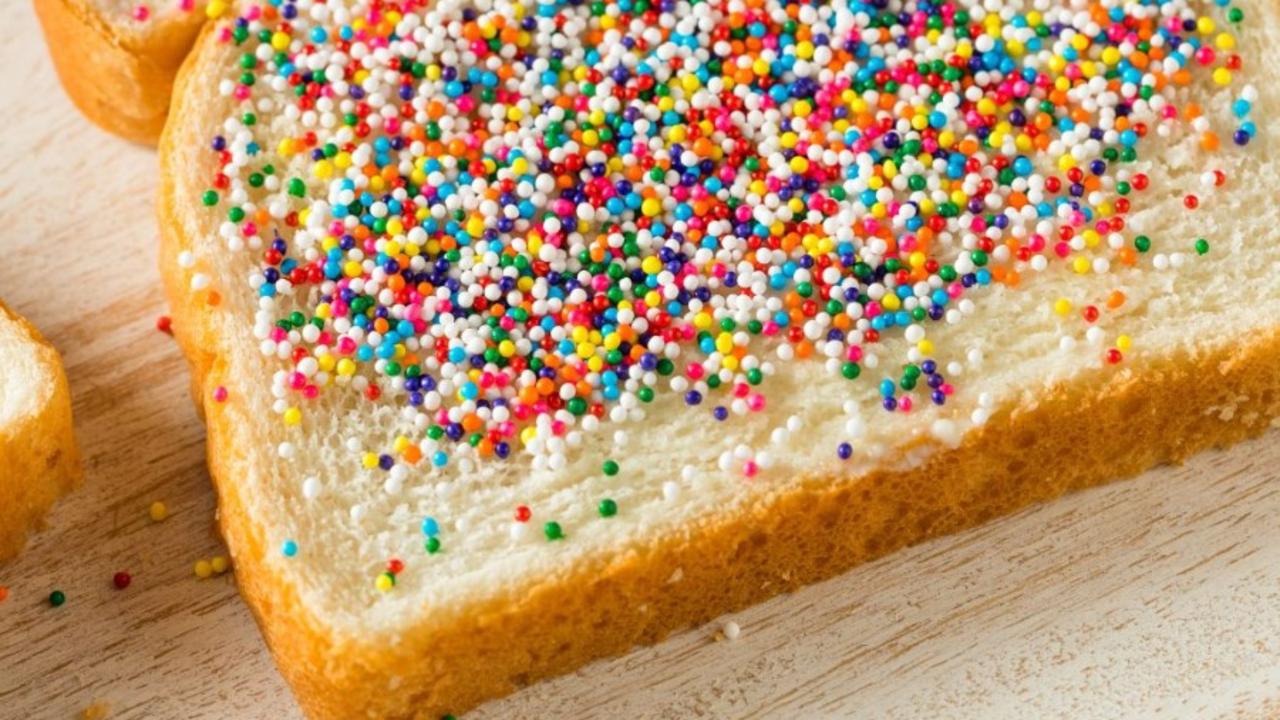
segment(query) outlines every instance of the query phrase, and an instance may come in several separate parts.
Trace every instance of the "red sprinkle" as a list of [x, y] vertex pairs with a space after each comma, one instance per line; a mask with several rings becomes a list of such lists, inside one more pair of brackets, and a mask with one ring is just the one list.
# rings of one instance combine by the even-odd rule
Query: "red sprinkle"
[[387, 569], [392, 575], [397, 574], [402, 571], [404, 566], [401, 560], [394, 558], [387, 562]]
[[527, 522], [531, 517], [531, 511], [527, 506], [521, 505], [516, 508], [515, 517], [516, 521], [521, 522]]
[[1117, 364], [1121, 362], [1123, 358], [1121, 351], [1114, 348], [1112, 348], [1106, 351], [1106, 362], [1110, 364]]
[[1193, 210], [1197, 208], [1199, 204], [1199, 201], [1197, 196], [1193, 194], [1188, 194], [1184, 199], [1184, 206], [1188, 209]]
[[113, 579], [113, 583], [116, 588], [122, 590], [128, 588], [132, 579], [130, 574], [123, 571], [121, 571], [114, 574]]
[[168, 334], [172, 334], [172, 319], [166, 315], [162, 315], [157, 318], [155, 325], [158, 331]]

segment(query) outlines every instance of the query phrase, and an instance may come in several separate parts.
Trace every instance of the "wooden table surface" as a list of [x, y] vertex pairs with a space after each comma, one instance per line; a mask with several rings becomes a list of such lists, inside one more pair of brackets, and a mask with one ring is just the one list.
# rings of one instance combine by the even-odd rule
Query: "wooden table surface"
[[[967, 533], [926, 544], [734, 616], [742, 635], [734, 641], [716, 639], [719, 622], [532, 688], [477, 710], [472, 717], [992, 717], [1280, 716], [1280, 432], [1248, 444], [1032, 510]], [[24, 555], [0, 569], [11, 596], [0, 605], [0, 718], [72, 718], [97, 701], [119, 718], [293, 718], [299, 714], [228, 574], [202, 582], [192, 574], [193, 562], [223, 552], [213, 524], [214, 500], [204, 465], [204, 432], [187, 393], [188, 373], [174, 343], [154, 327], [164, 309], [156, 269], [155, 154], [100, 133], [76, 114], [56, 83], [29, 2], [6, 0], [0, 5], [0, 108], [0, 295], [39, 326], [64, 354], [86, 468], [86, 485], [60, 503]], [[153, 524], [146, 509], [156, 499], [168, 504], [170, 518]], [[118, 592], [110, 582], [119, 569], [133, 573], [133, 586]], [[54, 610], [45, 599], [54, 588], [66, 592], [67, 604]]]

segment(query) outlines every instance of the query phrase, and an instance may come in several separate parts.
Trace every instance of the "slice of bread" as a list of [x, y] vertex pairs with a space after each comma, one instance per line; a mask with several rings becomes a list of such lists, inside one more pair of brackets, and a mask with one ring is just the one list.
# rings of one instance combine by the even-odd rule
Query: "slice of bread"
[[57, 73], [70, 99], [93, 123], [110, 132], [136, 142], [154, 144], [160, 135], [167, 113], [175, 75], [206, 18], [205, 0], [83, 0], [33, 0]]
[[39, 528], [45, 514], [56, 500], [77, 485], [81, 476], [80, 459], [73, 432], [70, 396], [61, 360], [56, 350], [27, 322], [0, 303], [0, 561], [10, 559], [23, 548], [28, 533]]
[[[860, 82], [892, 80], [856, 74], [891, 43], [898, 16], [843, 2], [810, 11], [769, 1], [758, 20], [716, 17], [740, 5], [673, 3], [677, 15], [610, 22], [640, 38], [623, 45], [618, 31], [595, 32], [589, 4], [527, 5], [527, 22], [509, 4], [439, 0], [367, 17], [363, 3], [300, 4], [292, 41], [270, 17], [250, 21], [244, 44], [226, 43], [209, 27], [180, 75], [172, 118], [162, 139], [162, 275], [208, 425], [210, 468], [239, 585], [298, 700], [311, 717], [437, 717], [854, 566], [908, 544], [973, 526], [1028, 505], [1264, 432], [1280, 413], [1280, 245], [1270, 235], [1280, 218], [1274, 190], [1280, 99], [1271, 89], [1280, 72], [1280, 10], [1261, 0], [1241, 1], [1242, 23], [1213, 8], [1202, 21], [1182, 0], [1156, 6], [1126, 3], [1134, 32], [1183, 26], [1220, 50], [1184, 74], [1160, 43], [1139, 50], [1109, 16], [1042, 2], [966, 3], [965, 33], [984, 31], [1001, 8], [1022, 62], [1050, 69], [1073, 93], [1042, 92], [1021, 119], [999, 101], [901, 121], [905, 137], [839, 138], [876, 167], [926, 127], [958, 127], [998, 112], [996, 150], [953, 139], [960, 167], [903, 160], [903, 174], [878, 181], [938, 224], [921, 257], [904, 249], [911, 224], [867, 226], [886, 201], [855, 171], [844, 197], [811, 198], [815, 222], [790, 236], [795, 213], [762, 176], [804, 174], [816, 163], [851, 165], [850, 156], [807, 152], [804, 164], [782, 152], [778, 117], [762, 111], [719, 117], [758, 147], [764, 170], [751, 168], [709, 116], [695, 124], [712, 145], [664, 130], [648, 147], [674, 145], [757, 176], [694, 181], [750, 206], [745, 219], [701, 225], [732, 261], [719, 266], [687, 236], [661, 249], [650, 230], [597, 247], [620, 266], [614, 273], [586, 247], [607, 217], [630, 228], [657, 216], [668, 233], [693, 231], [676, 190], [682, 171], [636, 175], [655, 195], [581, 214], [581, 237], [558, 232], [583, 200], [544, 194], [601, 176], [630, 177], [618, 127], [649, 133], [704, 87], [719, 93], [729, 81], [699, 76], [685, 49], [732, 25], [716, 52], [751, 46], [748, 35], [803, 37], [783, 23], [827, 23], [790, 46], [818, 61], [868, 50], [845, 71]], [[816, 96], [787, 73], [800, 65], [750, 61], [717, 67], [751, 94], [754, 74], [782, 74], [792, 89], [757, 102], [794, 113], [791, 130], [877, 112], [882, 96], [835, 92], [846, 112], [823, 116], [794, 97]], [[524, 197], [555, 215], [532, 214], [499, 192], [456, 217], [424, 209], [483, 189], [484, 177], [459, 180], [459, 164], [417, 164], [453, 152], [470, 173], [541, 177]], [[1080, 66], [1071, 27], [1114, 33], [1121, 46], [1087, 50], [1112, 66], [1129, 56], [1161, 72], [1146, 99], [1119, 69], [1111, 89], [1096, 65]], [[648, 115], [593, 119], [586, 83], [618, 114], [608, 90], [643, 75], [669, 80], [666, 102], [642, 82], [627, 102], [661, 105]], [[939, 39], [942, 56], [987, 79], [1008, 60], [992, 48]], [[517, 53], [488, 65], [473, 55], [507, 42], [546, 56], [503, 79]], [[587, 129], [539, 107], [546, 84], [562, 89]], [[688, 285], [652, 299], [641, 285], [672, 283], [667, 266], [698, 263]], [[855, 275], [841, 295], [834, 275], [796, 269], [815, 254]], [[917, 293], [909, 267], [934, 275], [925, 252], [958, 271]], [[967, 155], [1038, 179], [1002, 181], [994, 168], [965, 182]], [[790, 243], [747, 262], [733, 233]], [[479, 297], [514, 321], [465, 325]], [[575, 310], [532, 329], [524, 322], [564, 296]], [[838, 258], [818, 234], [831, 233], [880, 274]], [[659, 68], [617, 70], [616, 59], [657, 51]], [[321, 48], [278, 74], [273, 52]], [[549, 66], [586, 58], [585, 45], [609, 73]], [[395, 28], [417, 41], [386, 48], [368, 37]], [[754, 321], [797, 327], [762, 338], [740, 330]], [[461, 120], [470, 116], [491, 134], [468, 148]], [[503, 373], [506, 358], [536, 358], [544, 370]], [[592, 330], [558, 332], [567, 315], [594, 317]], [[604, 327], [629, 322], [633, 335], [614, 346]], [[1115, 160], [1081, 128], [1094, 117]], [[1045, 145], [1011, 128], [1043, 121]], [[602, 142], [580, 170], [564, 155]], [[492, 69], [510, 105], [483, 94]], [[873, 318], [903, 307], [906, 330]], [[616, 386], [586, 362], [622, 367]], [[483, 290], [476, 277], [529, 278]], [[992, 182], [986, 205], [969, 208], [985, 177]], [[391, 223], [414, 197], [424, 213]], [[730, 270], [752, 282], [751, 292], [732, 289]], [[792, 274], [773, 287], [760, 266]], [[1099, 213], [1083, 226], [1069, 202]], [[425, 46], [448, 70], [414, 56]], [[328, 55], [334, 37], [360, 41]], [[246, 65], [256, 68], [253, 87], [239, 84]], [[904, 248], [894, 259], [885, 234]]]

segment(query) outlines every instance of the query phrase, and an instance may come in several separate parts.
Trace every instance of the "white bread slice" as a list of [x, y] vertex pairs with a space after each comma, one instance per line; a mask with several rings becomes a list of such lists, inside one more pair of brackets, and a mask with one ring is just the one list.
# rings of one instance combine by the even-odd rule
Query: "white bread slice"
[[86, 117], [103, 129], [138, 143], [155, 144], [163, 127], [175, 75], [206, 18], [205, 0], [110, 0], [33, 0], [57, 73], [70, 99]]
[[0, 302], [0, 561], [10, 559], [23, 548], [28, 533], [39, 528], [45, 514], [56, 500], [77, 485], [81, 477], [80, 459], [73, 432], [69, 391], [61, 360], [56, 350], [28, 323]]
[[[162, 142], [162, 268], [180, 342], [189, 359], [209, 428], [209, 467], [219, 494], [220, 524], [237, 565], [237, 578], [280, 667], [307, 713], [315, 717], [431, 717], [472, 707], [483, 700], [842, 570], [910, 543], [963, 529], [1025, 506], [1263, 432], [1280, 413], [1280, 245], [1269, 235], [1280, 219], [1273, 191], [1280, 132], [1263, 121], [1249, 148], [1206, 155], [1186, 128], [1148, 140], [1136, 170], [1151, 174], [1152, 189], [1136, 198], [1125, 235], [1149, 234], [1155, 248], [1134, 267], [1080, 275], [1058, 265], [1025, 276], [1021, 288], [993, 287], [960, 323], [929, 325], [941, 364], [960, 363], [962, 388], [944, 407], [906, 415], [881, 411], [875, 380], [851, 383], [816, 361], [785, 363], [766, 381], [768, 408], [713, 428], [664, 385], [640, 422], [603, 423], [553, 471], [518, 452], [507, 462], [454, 463], [441, 471], [414, 470], [401, 484], [359, 464], [363, 451], [379, 452], [414, 426], [388, 385], [383, 400], [370, 403], [351, 388], [332, 388], [306, 403], [301, 425], [282, 425], [272, 380], [289, 362], [263, 355], [253, 331], [258, 296], [245, 288], [261, 253], [230, 249], [221, 235], [225, 206], [210, 211], [199, 200], [217, 166], [205, 143], [213, 134], [240, 132], [238, 105], [216, 91], [244, 51], [217, 43], [210, 28], [180, 75], [173, 114]], [[1260, 119], [1280, 114], [1280, 97], [1268, 91], [1280, 74], [1280, 10], [1258, 1], [1239, 3], [1250, 19], [1239, 35], [1244, 80], [1264, 89], [1253, 110]], [[1201, 82], [1176, 97], [1201, 101], [1216, 128], [1230, 127], [1232, 96]], [[1128, 299], [1096, 321], [1104, 342], [1089, 341], [1078, 310], [1119, 288]], [[259, 104], [261, 146], [270, 152], [290, 122]], [[887, 333], [877, 352], [884, 367], [896, 367], [910, 352], [903, 335]], [[766, 470], [744, 482], [738, 445], [770, 453]], [[427, 515], [440, 521], [443, 552], [427, 556], [420, 527]], [[378, 592], [373, 582], [391, 557], [406, 563], [392, 592]], [[1102, 354], [1123, 333], [1133, 338], [1122, 363], [1108, 366]], [[1200, 175], [1219, 166], [1229, 177], [1227, 189], [1205, 192]], [[511, 513], [521, 504], [533, 509], [531, 527], [517, 538]], [[617, 517], [601, 519], [595, 507], [606, 496], [618, 502]], [[540, 524], [555, 520], [566, 538], [547, 543]], [[1191, 245], [1199, 234], [1211, 240], [1211, 252], [1197, 258]], [[852, 459], [837, 460], [835, 445], [855, 440]], [[1194, 214], [1182, 208], [1190, 191], [1205, 196]], [[1075, 305], [1067, 319], [1052, 310], [1062, 297]], [[604, 457], [621, 463], [617, 476], [600, 472]]]

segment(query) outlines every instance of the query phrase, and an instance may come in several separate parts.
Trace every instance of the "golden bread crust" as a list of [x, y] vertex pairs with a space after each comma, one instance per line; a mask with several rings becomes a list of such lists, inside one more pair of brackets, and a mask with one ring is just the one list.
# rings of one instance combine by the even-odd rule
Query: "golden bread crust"
[[52, 369], [53, 385], [49, 401], [35, 414], [22, 419], [16, 425], [0, 428], [0, 562], [15, 557], [25, 544], [28, 533], [40, 528], [45, 514], [56, 500], [79, 484], [82, 476], [80, 456], [74, 437], [70, 396], [60, 356], [35, 328], [0, 302], [0, 315], [15, 323], [37, 348], [38, 362]]
[[[923, 465], [906, 472], [877, 472], [861, 477], [814, 477], [741, 513], [708, 518], [698, 531], [581, 564], [572, 576], [548, 581], [514, 596], [495, 597], [446, 624], [425, 616], [392, 642], [337, 637], [299, 598], [296, 589], [266, 561], [272, 551], [262, 529], [250, 515], [240, 484], [255, 422], [235, 398], [206, 408], [209, 468], [218, 494], [220, 526], [236, 563], [238, 583], [280, 668], [306, 713], [313, 718], [396, 717], [432, 719], [463, 711], [538, 679], [568, 672], [584, 664], [836, 574], [907, 545], [974, 526], [1033, 504], [1262, 433], [1280, 413], [1280, 326], [1241, 344], [1141, 361], [1141, 375], [1128, 368], [1049, 389], [1035, 406], [1002, 409], [957, 448], [935, 452]], [[192, 83], [212, 54], [202, 42], [179, 77], [173, 120], [162, 139], [161, 272], [172, 309], [175, 336], [190, 362], [197, 403], [215, 386], [233, 384], [220, 357], [227, 352], [220, 309], [189, 289], [191, 272], [178, 266], [178, 255], [196, 244], [186, 235], [179, 210], [193, 198], [177, 197], [178, 174], [193, 171], [179, 147], [200, 126], [201, 98], [182, 87]], [[1212, 410], [1230, 405], [1234, 414]]]
[[182, 12], [151, 21], [140, 34], [124, 33], [101, 16], [88, 0], [33, 0], [57, 73], [69, 97], [83, 114], [104, 130], [139, 143], [155, 144], [166, 120], [174, 78], [206, 17], [200, 12]]

